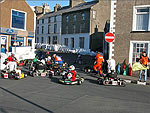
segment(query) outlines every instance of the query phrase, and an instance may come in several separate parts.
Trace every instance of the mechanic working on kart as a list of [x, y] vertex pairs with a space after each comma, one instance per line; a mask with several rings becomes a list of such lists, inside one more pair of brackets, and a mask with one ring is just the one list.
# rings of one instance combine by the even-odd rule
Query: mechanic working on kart
[[[101, 53], [97, 51], [96, 56], [96, 61], [94, 63], [95, 65], [93, 67], [96, 72], [97, 73], [101, 75], [103, 74], [101, 73], [103, 73], [101, 69], [102, 67], [102, 65], [104, 61], [104, 59], [102, 55], [99, 54]], [[97, 68], [98, 68], [98, 69], [97, 70]]]
[[57, 54], [53, 54], [54, 62], [56, 64], [60, 64], [58, 65], [62, 66], [63, 62], [61, 57], [56, 55]]
[[71, 79], [71, 81], [75, 81], [76, 77], [76, 75], [75, 66], [71, 65], [70, 67], [69, 65], [69, 74], [67, 76], [68, 79]]
[[[145, 51], [141, 53], [143, 54], [140, 56], [140, 62], [142, 65], [147, 67], [148, 62], [150, 62], [150, 60], [147, 55]], [[140, 70], [139, 79], [140, 83], [141, 82], [142, 76], [142, 72], [144, 71], [144, 82], [146, 82], [147, 78], [147, 68], [146, 70]]]

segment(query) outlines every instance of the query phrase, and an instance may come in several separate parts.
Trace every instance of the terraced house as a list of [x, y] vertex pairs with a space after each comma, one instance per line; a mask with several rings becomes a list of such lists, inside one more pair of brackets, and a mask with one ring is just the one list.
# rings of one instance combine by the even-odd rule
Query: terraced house
[[34, 27], [35, 18], [34, 13], [30, 7], [26, 2], [25, 0], [0, 0], [0, 37], [1, 41], [0, 45], [2, 50], [2, 52], [6, 52], [6, 48], [10, 53], [12, 51], [12, 47], [16, 46], [14, 45], [23, 47], [26, 46], [33, 47], [34, 45], [34, 35], [35, 25]]
[[134, 64], [140, 57], [140, 54], [144, 51], [146, 51], [148, 56], [150, 57], [150, 1], [148, 0], [130, 0], [132, 1], [124, 0], [114, 0], [113, 5], [114, 10], [113, 8], [114, 15], [112, 16], [112, 20], [110, 28], [110, 32], [112, 32], [114, 33], [116, 38], [114, 42], [113, 42], [111, 46], [112, 48], [112, 52], [110, 53], [110, 57], [114, 58], [117, 62], [123, 62], [124, 59], [127, 59], [128, 63]]
[[105, 0], [94, 0], [90, 2], [86, 2], [83, 0], [70, 0], [70, 8], [62, 14], [62, 43], [67, 46], [71, 49], [77, 49], [82, 48], [88, 50], [96, 50], [101, 48], [102, 50], [103, 46], [104, 30], [105, 27], [106, 21], [110, 19], [110, 6], [111, 2], [109, 0], [103, 1]]

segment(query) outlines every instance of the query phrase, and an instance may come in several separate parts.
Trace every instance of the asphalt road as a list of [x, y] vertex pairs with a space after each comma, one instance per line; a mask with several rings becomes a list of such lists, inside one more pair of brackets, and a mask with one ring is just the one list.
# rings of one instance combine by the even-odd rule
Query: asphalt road
[[[28, 76], [27, 78], [19, 80], [0, 79], [0, 113], [150, 113], [150, 85], [146, 86], [133, 84], [129, 84], [125, 87], [111, 86], [105, 86], [97, 84], [97, 78], [93, 77], [94, 76], [83, 74], [85, 73], [79, 72], [80, 75], [85, 78], [85, 82], [81, 85], [64, 85], [58, 83], [58, 79], [62, 77], [56, 76], [52, 78], [44, 77], [32, 77]], [[65, 60], [71, 64], [73, 64], [77, 55], [65, 54], [61, 54]], [[87, 56], [81, 56], [85, 58], [84, 60], [88, 61], [88, 66], [89, 65], [92, 65], [91, 57]], [[81, 70], [83, 66], [87, 65], [87, 63], [83, 65], [76, 65], [77, 68]]]
[[27, 78], [20, 80], [14, 80], [0, 79], [0, 113], [72, 113], [127, 113], [150, 113], [150, 86], [145, 86], [139, 85], [129, 84], [125, 87], [108, 86], [104, 86], [97, 84], [96, 78], [81, 73], [79, 74], [85, 78], [85, 82], [81, 85], [63, 85], [58, 83], [59, 75], [51, 79], [44, 77], [32, 77], [28, 76]]

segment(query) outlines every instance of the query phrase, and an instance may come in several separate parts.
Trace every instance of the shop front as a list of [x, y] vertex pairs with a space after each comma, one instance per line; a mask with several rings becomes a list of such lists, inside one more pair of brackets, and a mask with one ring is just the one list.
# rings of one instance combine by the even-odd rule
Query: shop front
[[0, 41], [1, 52], [6, 53], [6, 51], [11, 52], [12, 52], [12, 47], [20, 47], [31, 46], [31, 48], [34, 44], [33, 45], [34, 41], [34, 34], [33, 32], [23, 31], [17, 30], [6, 28], [0, 28], [0, 38], [1, 36]]

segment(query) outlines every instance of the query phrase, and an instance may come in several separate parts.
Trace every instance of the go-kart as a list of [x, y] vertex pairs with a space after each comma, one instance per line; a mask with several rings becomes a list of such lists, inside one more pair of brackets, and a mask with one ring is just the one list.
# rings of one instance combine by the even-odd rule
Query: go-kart
[[21, 73], [21, 70], [17, 71], [19, 70], [14, 71], [10, 71], [12, 72], [6, 70], [5, 72], [4, 69], [1, 73], [1, 78], [8, 79], [16, 79], [17, 80], [22, 79], [28, 76], [26, 75], [28, 74]]
[[126, 82], [125, 81], [120, 79], [121, 78], [118, 78], [116, 74], [112, 73], [107, 73], [109, 74], [103, 74], [103, 76], [98, 78], [98, 80], [97, 80], [100, 85], [107, 85], [120, 86], [125, 87], [126, 86]]
[[67, 75], [68, 77], [68, 73], [69, 74], [71, 73], [66, 71], [68, 70], [63, 70], [65, 71], [61, 73], [62, 77], [63, 78], [59, 79], [59, 82], [63, 84], [69, 85], [73, 85], [77, 84], [80, 85], [84, 82], [84, 78], [79, 76], [77, 73], [75, 81], [72, 81], [72, 79], [68, 79]]
[[37, 63], [33, 63], [30, 68], [30, 75], [34, 77], [37, 76], [47, 76], [49, 74], [49, 70], [48, 70], [46, 65], [44, 64], [41, 63], [43, 62], [35, 62]]

